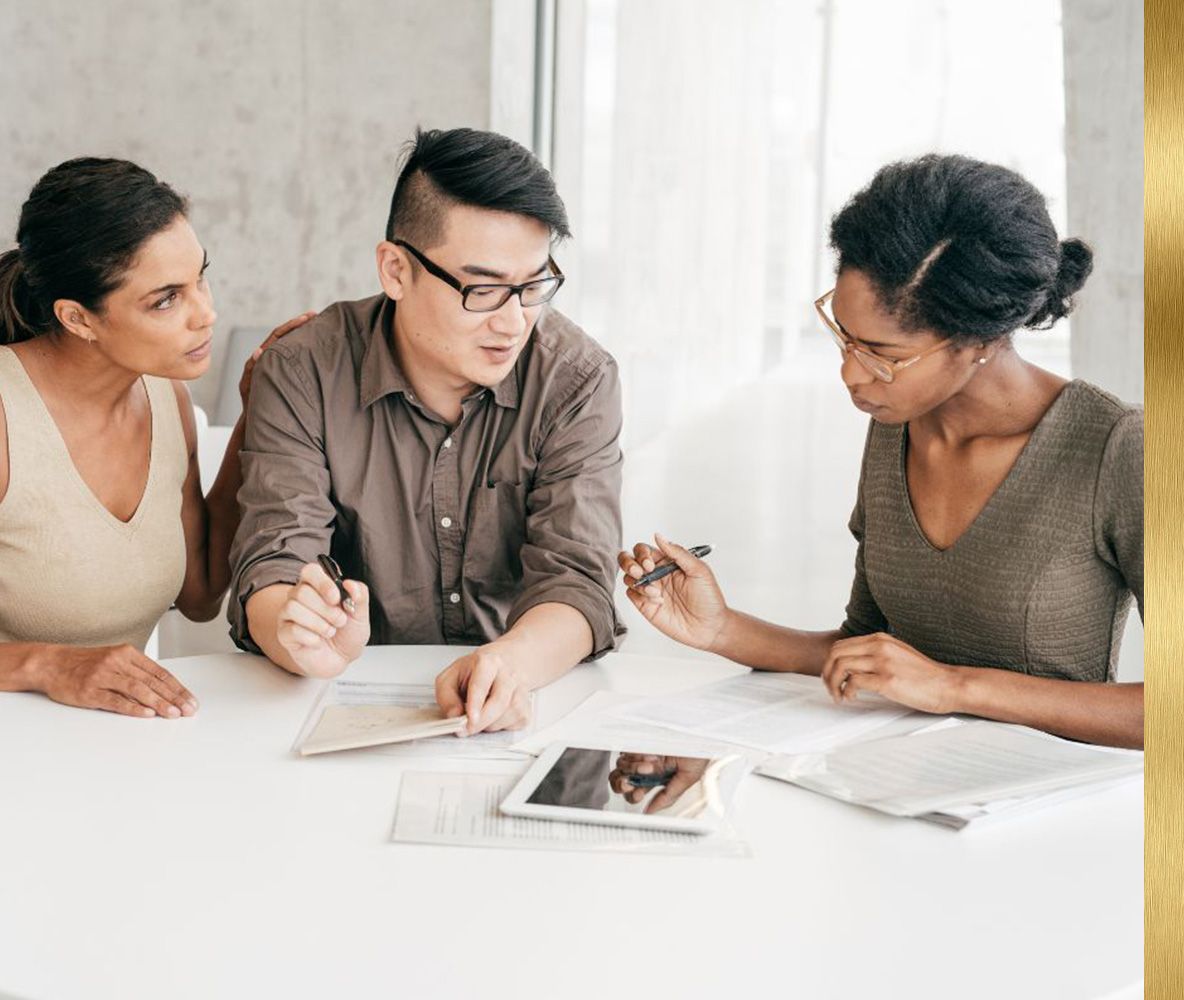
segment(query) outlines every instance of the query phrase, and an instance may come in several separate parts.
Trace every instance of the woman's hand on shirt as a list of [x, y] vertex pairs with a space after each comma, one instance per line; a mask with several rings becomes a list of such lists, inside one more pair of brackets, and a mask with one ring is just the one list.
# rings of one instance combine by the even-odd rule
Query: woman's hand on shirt
[[359, 581], [345, 580], [344, 585], [354, 604], [354, 610], [351, 614], [343, 608], [337, 587], [317, 562], [303, 566], [299, 582], [291, 587], [278, 615], [276, 623], [276, 638], [300, 672], [308, 676], [331, 677], [341, 673], [347, 665], [359, 656], [369, 640], [370, 630], [367, 587]]
[[[653, 626], [677, 641], [695, 648], [710, 649], [720, 636], [726, 623], [728, 610], [724, 597], [710, 568], [684, 548], [655, 534], [656, 548], [638, 542], [631, 553], [619, 552], [618, 563], [627, 586], [626, 595], [630, 601]], [[636, 581], [659, 566], [672, 562], [677, 563], [679, 570], [643, 587], [636, 586]]]
[[919, 711], [942, 714], [954, 711], [955, 695], [958, 680], [957, 669], [930, 659], [905, 642], [885, 633], [875, 633], [837, 640], [834, 644], [820, 675], [836, 703], [854, 700], [859, 691], [875, 692], [890, 700]]
[[316, 310], [303, 313], [275, 327], [261, 345], [254, 350], [246, 362], [239, 384], [239, 390], [244, 412], [248, 401], [253, 371], [254, 367], [262, 353], [276, 341], [293, 330], [298, 328], [316, 316]]
[[141, 718], [177, 718], [194, 715], [198, 707], [195, 697], [166, 670], [130, 644], [101, 647], [54, 646], [44, 669], [40, 689], [53, 700], [66, 705], [104, 710]]

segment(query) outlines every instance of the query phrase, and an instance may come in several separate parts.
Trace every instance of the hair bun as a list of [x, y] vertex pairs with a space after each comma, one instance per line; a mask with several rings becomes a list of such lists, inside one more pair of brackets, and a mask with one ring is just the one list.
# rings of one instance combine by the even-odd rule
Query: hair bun
[[1054, 294], [1060, 299], [1068, 298], [1081, 289], [1093, 269], [1093, 250], [1080, 239], [1072, 238], [1060, 242], [1060, 259], [1056, 277]]

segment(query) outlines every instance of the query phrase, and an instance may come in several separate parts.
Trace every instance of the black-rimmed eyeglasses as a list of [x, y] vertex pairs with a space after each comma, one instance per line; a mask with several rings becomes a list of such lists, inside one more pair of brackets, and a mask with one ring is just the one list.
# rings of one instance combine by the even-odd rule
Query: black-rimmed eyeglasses
[[549, 276], [517, 285], [488, 283], [464, 285], [453, 276], [404, 240], [394, 239], [393, 243], [404, 248], [416, 258], [428, 272], [462, 294], [462, 305], [465, 310], [473, 312], [491, 312], [500, 309], [513, 295], [517, 295], [523, 308], [541, 306], [552, 298], [564, 282], [565, 277], [551, 256], [547, 263], [553, 273]]

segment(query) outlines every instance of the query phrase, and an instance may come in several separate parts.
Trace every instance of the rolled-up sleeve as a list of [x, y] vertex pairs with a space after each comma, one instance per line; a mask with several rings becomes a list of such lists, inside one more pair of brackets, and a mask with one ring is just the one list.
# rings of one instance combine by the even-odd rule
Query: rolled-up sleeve
[[271, 584], [297, 582], [302, 566], [328, 550], [335, 514], [330, 498], [330, 479], [324, 449], [324, 414], [314, 382], [297, 357], [277, 343], [262, 354], [254, 370], [248, 408], [242, 457], [243, 481], [238, 497], [242, 515], [231, 550], [233, 573], [228, 611], [231, 637], [240, 648], [261, 652], [249, 634], [245, 606], [250, 595]]
[[526, 538], [521, 550], [522, 588], [506, 617], [509, 628], [530, 608], [543, 603], [564, 603], [578, 610], [588, 622], [593, 636], [593, 659], [615, 648], [624, 632], [612, 596], [622, 532], [620, 504], [623, 459], [619, 443], [622, 421], [621, 393], [617, 365], [610, 358], [593, 369], [557, 407], [555, 420], [544, 421], [545, 437], [540, 443], [538, 463], [527, 499]]

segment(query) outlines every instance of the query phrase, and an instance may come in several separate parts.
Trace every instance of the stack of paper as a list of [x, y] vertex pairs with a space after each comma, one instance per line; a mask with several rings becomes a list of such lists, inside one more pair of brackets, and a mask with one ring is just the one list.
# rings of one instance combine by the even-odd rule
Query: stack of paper
[[835, 748], [827, 752], [773, 756], [757, 767], [758, 772], [846, 801], [894, 815], [923, 818], [959, 829], [980, 818], [1034, 805], [1043, 797], [1054, 795], [1061, 798], [1108, 785], [1142, 771], [1143, 757], [1139, 752], [1104, 749], [1062, 740], [1037, 730], [991, 722], [949, 720], [920, 732]]

